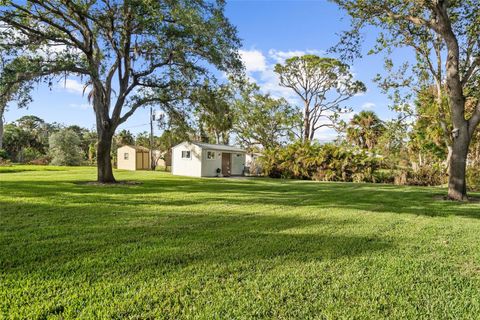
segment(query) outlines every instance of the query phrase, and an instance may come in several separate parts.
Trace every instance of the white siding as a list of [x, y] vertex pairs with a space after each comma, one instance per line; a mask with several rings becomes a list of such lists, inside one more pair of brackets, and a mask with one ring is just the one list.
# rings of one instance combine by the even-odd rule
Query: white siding
[[[202, 176], [202, 151], [199, 147], [189, 143], [183, 143], [172, 148], [172, 175], [178, 175], [200, 177]], [[191, 158], [188, 159], [182, 158], [182, 151], [190, 151]]]
[[244, 153], [233, 153], [232, 155], [231, 174], [234, 175], [242, 175], [244, 172], [245, 165], [245, 161], [246, 157]]
[[[215, 150], [203, 149], [202, 152], [202, 176], [205, 177], [213, 177], [217, 176], [217, 171], [216, 173], [217, 168], [222, 168], [222, 152], [220, 151]], [[207, 159], [207, 153], [208, 151], [216, 153], [215, 154], [215, 159]]]
[[[136, 150], [133, 148], [129, 146], [124, 146], [117, 149], [117, 167], [118, 169], [131, 170], [136, 170]], [[125, 159], [125, 154], [128, 154], [128, 159]]]

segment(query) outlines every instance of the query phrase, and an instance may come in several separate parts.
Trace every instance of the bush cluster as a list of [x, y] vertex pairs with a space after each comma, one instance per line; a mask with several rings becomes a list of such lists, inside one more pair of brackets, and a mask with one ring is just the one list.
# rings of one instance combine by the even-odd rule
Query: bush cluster
[[466, 176], [467, 184], [468, 188], [472, 191], [480, 191], [480, 168], [471, 166], [467, 168], [467, 172]]
[[280, 178], [287, 178], [322, 181], [363, 182], [376, 182], [374, 173], [380, 167], [380, 159], [374, 155], [360, 149], [341, 145], [331, 144], [325, 144], [297, 142], [293, 144], [273, 149], [266, 152], [260, 161], [265, 174], [271, 177]]

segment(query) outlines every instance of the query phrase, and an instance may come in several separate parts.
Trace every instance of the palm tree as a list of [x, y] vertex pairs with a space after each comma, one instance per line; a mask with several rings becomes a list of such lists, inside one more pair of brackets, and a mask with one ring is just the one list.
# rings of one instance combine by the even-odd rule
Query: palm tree
[[378, 140], [385, 130], [385, 126], [379, 117], [372, 111], [362, 111], [355, 115], [350, 121], [347, 127], [347, 140], [363, 149], [371, 150], [378, 144]]

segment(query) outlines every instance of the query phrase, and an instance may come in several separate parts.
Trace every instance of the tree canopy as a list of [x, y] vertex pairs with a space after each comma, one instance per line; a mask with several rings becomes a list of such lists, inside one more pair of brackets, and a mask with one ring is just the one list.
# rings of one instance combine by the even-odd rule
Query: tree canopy
[[306, 55], [287, 59], [284, 64], [277, 64], [274, 69], [280, 78], [280, 85], [292, 89], [301, 100], [303, 104], [303, 126], [302, 135], [304, 141], [312, 140], [317, 130], [322, 127], [333, 127], [338, 120], [341, 114], [350, 111], [350, 108], [343, 106], [344, 102], [356, 94], [366, 90], [365, 86], [362, 82], [355, 80], [353, 75], [350, 71], [348, 65], [343, 63], [336, 59], [320, 57], [315, 55]]
[[[477, 83], [480, 64], [480, 3], [475, 0], [458, 1], [438, 0], [432, 1], [414, 0], [392, 0], [386, 1], [364, 0], [332, 0], [346, 10], [352, 18], [352, 30], [346, 32], [340, 42], [340, 50], [350, 57], [358, 56], [361, 52], [362, 38], [361, 30], [367, 26], [374, 26], [381, 29], [374, 52], [385, 50], [390, 51], [397, 46], [409, 47], [415, 50], [418, 68], [434, 79], [438, 89], [438, 102], [442, 97], [442, 91], [447, 95], [452, 127], [447, 133], [452, 141], [449, 175], [449, 189], [448, 194], [451, 199], [461, 200], [466, 199], [466, 162], [470, 142], [480, 121], [480, 101], [476, 95], [472, 93], [473, 83]], [[399, 83], [386, 82], [387, 87], [397, 88]], [[468, 102], [474, 105], [472, 112], [468, 113], [466, 108]], [[446, 57], [444, 62], [441, 57]]]
[[301, 126], [301, 115], [295, 107], [282, 98], [275, 98], [267, 94], [260, 93], [257, 85], [248, 85], [243, 89], [239, 98], [235, 99], [234, 108], [234, 123], [233, 128], [239, 143], [249, 149], [261, 149], [263, 150], [272, 149], [296, 138], [296, 134]]
[[119, 2], [107, 0], [98, 1], [80, 0], [73, 1], [49, 0], [2, 1], [0, 21], [5, 27], [0, 32], [2, 46], [8, 48], [19, 47], [31, 52], [42, 50], [43, 54], [24, 62], [24, 72], [17, 72], [17, 80], [34, 75], [47, 75], [78, 76], [89, 91], [95, 113], [98, 137], [97, 150], [98, 178], [99, 182], [114, 182], [110, 154], [112, 138], [116, 128], [127, 120], [138, 108], [151, 104], [160, 104], [175, 99], [183, 99], [184, 89], [200, 78], [211, 75], [209, 65], [226, 72], [237, 72], [242, 67], [237, 51], [240, 44], [235, 29], [223, 15], [224, 2], [200, 0], [168, 1], [154, 1], [132, 0]]

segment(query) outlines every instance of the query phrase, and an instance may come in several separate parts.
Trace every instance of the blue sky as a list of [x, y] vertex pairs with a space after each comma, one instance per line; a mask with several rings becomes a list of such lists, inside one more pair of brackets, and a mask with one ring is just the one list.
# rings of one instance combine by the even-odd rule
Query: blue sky
[[[321, 55], [338, 41], [337, 33], [348, 28], [349, 18], [333, 4], [324, 0], [228, 0], [226, 10], [226, 14], [232, 23], [237, 27], [239, 35], [243, 42], [242, 54], [248, 73], [261, 87], [263, 91], [271, 93], [276, 96], [283, 96], [293, 101], [292, 92], [278, 86], [278, 82], [272, 70], [274, 64], [288, 57], [309, 52]], [[58, 122], [66, 124], [75, 124], [94, 129], [95, 123], [94, 113], [82, 93], [83, 87], [76, 79], [69, 79], [56, 84], [51, 89], [44, 86], [36, 89], [33, 94], [34, 100], [27, 110], [10, 107], [5, 116], [7, 123], [27, 114], [33, 114], [42, 118], [49, 122]], [[382, 69], [382, 60], [380, 56], [367, 56], [355, 62], [352, 69], [358, 79], [364, 82], [368, 89], [365, 94], [355, 97], [347, 103], [353, 107], [355, 112], [365, 109], [376, 111], [383, 119], [393, 117], [388, 108], [389, 101], [370, 80]], [[148, 110], [138, 110], [120, 129], [125, 128], [135, 133], [146, 131], [148, 127]], [[328, 140], [334, 137], [333, 132], [327, 130], [317, 133], [317, 139]]]

